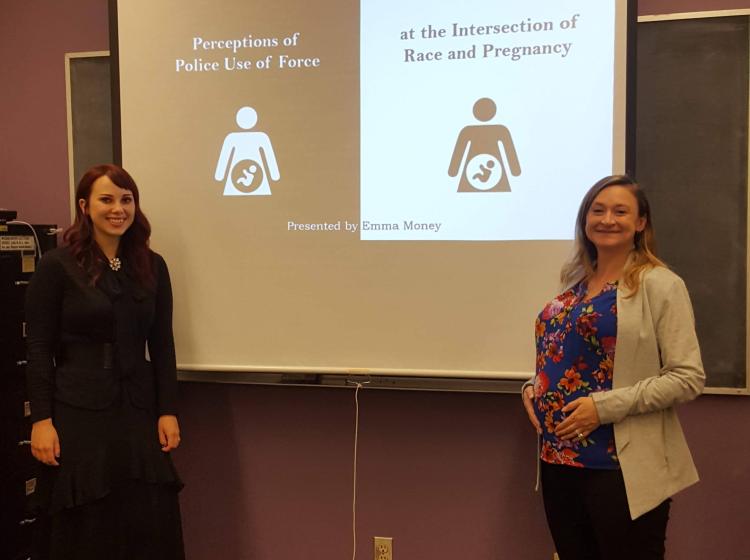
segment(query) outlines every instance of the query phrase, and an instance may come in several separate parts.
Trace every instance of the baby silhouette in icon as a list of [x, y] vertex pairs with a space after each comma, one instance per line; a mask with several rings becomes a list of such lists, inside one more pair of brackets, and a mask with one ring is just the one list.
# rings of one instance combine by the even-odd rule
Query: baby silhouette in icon
[[258, 119], [256, 111], [250, 107], [243, 107], [237, 112], [236, 123], [245, 131], [230, 133], [225, 137], [215, 172], [215, 181], [225, 181], [224, 196], [254, 195], [271, 195], [270, 182], [280, 180], [280, 175], [274, 151], [268, 135], [262, 132], [251, 132]]
[[[448, 171], [449, 176], [454, 177], [461, 175], [457, 192], [506, 192], [511, 190], [503, 154], [507, 155], [507, 168], [514, 177], [520, 175], [521, 170], [514, 144], [508, 129], [502, 125], [481, 124], [465, 126], [458, 135]], [[496, 115], [496, 105], [491, 98], [481, 98], [474, 103], [473, 112], [477, 120], [483, 122], [489, 121]]]
[[479, 167], [480, 171], [474, 174], [472, 177], [473, 180], [477, 180], [483, 183], [487, 183], [490, 179], [492, 174], [492, 170], [495, 164], [493, 160], [489, 160], [486, 164], [480, 163]]
[[246, 169], [242, 169], [242, 176], [237, 179], [236, 182], [246, 188], [250, 188], [255, 180], [257, 172], [259, 171], [258, 165], [253, 163], [249, 165]]

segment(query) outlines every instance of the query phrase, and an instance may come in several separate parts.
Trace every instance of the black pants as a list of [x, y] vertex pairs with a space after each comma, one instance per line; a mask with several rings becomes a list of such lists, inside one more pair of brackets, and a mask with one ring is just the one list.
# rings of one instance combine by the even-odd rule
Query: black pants
[[631, 520], [621, 470], [587, 469], [542, 463], [541, 473], [545, 511], [548, 523], [560, 560], [664, 560], [666, 530], [671, 500], [667, 500], [635, 520]]

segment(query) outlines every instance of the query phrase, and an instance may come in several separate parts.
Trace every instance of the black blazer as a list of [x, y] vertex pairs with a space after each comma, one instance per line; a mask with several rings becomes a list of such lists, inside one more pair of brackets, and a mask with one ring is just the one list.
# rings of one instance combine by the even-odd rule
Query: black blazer
[[91, 286], [87, 274], [77, 263], [67, 248], [59, 248], [45, 254], [31, 280], [26, 297], [27, 345], [27, 378], [33, 422], [53, 416], [53, 400], [75, 406], [94, 410], [108, 408], [118, 397], [129, 398], [134, 406], [152, 410], [158, 414], [176, 414], [177, 389], [175, 352], [172, 330], [172, 295], [168, 269], [162, 257], [152, 252], [156, 283], [155, 289], [146, 289], [137, 283], [126, 261], [118, 272], [106, 269], [95, 286]]

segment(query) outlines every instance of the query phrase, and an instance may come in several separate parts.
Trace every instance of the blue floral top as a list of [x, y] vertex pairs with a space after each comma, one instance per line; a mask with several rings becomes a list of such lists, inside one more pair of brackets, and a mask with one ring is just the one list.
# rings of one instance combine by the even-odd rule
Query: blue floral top
[[535, 409], [543, 429], [541, 459], [546, 462], [586, 468], [613, 469], [619, 468], [614, 442], [613, 425], [601, 425], [581, 442], [576, 438], [564, 441], [555, 436], [554, 429], [565, 417], [561, 410], [567, 403], [596, 391], [611, 390], [617, 330], [617, 283], [606, 284], [602, 291], [590, 300], [586, 301], [586, 284], [581, 282], [548, 303], [537, 318], [535, 327], [537, 356], [535, 386]]

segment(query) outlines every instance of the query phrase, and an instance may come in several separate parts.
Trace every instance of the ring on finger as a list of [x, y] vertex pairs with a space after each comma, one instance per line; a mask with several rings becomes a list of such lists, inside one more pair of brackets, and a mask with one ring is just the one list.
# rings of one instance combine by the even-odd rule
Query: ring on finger
[[582, 432], [578, 432], [577, 436], [579, 440], [583, 440], [584, 438], [584, 436]]

